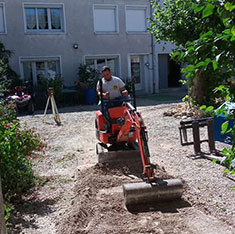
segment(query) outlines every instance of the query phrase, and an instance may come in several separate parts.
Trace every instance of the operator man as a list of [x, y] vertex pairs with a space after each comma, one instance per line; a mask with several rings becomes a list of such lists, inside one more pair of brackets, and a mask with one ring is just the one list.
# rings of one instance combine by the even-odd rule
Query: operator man
[[[102, 69], [102, 73], [103, 79], [102, 77], [102, 82], [103, 98], [112, 100], [116, 98], [118, 98], [122, 96], [127, 97], [128, 95], [128, 91], [126, 90], [124, 82], [119, 78], [111, 75], [111, 71], [109, 67], [108, 66], [104, 66]], [[99, 96], [101, 95], [100, 90], [100, 84], [98, 80], [97, 87], [97, 91]]]
[[[111, 107], [118, 106], [120, 105], [122, 99], [128, 97], [128, 91], [126, 90], [124, 82], [118, 77], [113, 76], [112, 77], [110, 68], [108, 66], [104, 66], [102, 69], [102, 77], [103, 75], [102, 82], [102, 89], [103, 93], [102, 94], [104, 99], [107, 100], [120, 100], [120, 102], [115, 102], [109, 101], [111, 102], [105, 101], [104, 104], [104, 114], [107, 120], [108, 119], [109, 119], [108, 109]], [[100, 98], [101, 96], [100, 85], [100, 81], [98, 81], [97, 86], [97, 92], [99, 96]]]

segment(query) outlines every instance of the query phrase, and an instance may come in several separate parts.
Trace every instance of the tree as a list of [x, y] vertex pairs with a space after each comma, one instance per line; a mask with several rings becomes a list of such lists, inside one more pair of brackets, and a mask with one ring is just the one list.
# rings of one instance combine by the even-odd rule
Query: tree
[[0, 42], [0, 92], [4, 93], [6, 92], [13, 87], [21, 83], [20, 82], [18, 75], [13, 71], [9, 65], [9, 58], [11, 57], [12, 53], [11, 51], [6, 49], [4, 45]]
[[210, 104], [214, 103], [216, 94], [212, 94], [213, 90], [225, 81], [229, 81], [235, 73], [235, 66], [234, 62], [235, 56], [235, 48], [234, 44], [235, 40], [235, 6], [233, 0], [165, 0], [162, 7], [157, 0], [152, 2], [152, 6], [154, 10], [153, 18], [151, 21], [150, 31], [155, 37], [157, 41], [165, 40], [170, 41], [176, 45], [176, 50], [171, 54], [172, 60], [189, 65], [183, 70], [187, 79], [187, 83], [189, 87], [189, 93], [191, 97], [191, 101], [195, 104]]

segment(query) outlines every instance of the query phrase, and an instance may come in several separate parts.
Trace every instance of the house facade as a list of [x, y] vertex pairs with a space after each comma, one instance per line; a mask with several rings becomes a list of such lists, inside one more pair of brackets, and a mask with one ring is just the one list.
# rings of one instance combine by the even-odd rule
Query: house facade
[[169, 68], [170, 66], [169, 57], [172, 47], [170, 43], [155, 44], [151, 34], [147, 31], [148, 23], [148, 19], [151, 14], [150, 0], [31, 0], [0, 0], [0, 40], [5, 46], [5, 47], [13, 52], [10, 62], [11, 67], [18, 73], [23, 80], [31, 80], [35, 86], [40, 77], [53, 77], [58, 74], [63, 77], [65, 87], [71, 87], [77, 78], [78, 68], [80, 64], [86, 64], [100, 70], [102, 66], [106, 65], [110, 66], [114, 75], [121, 77], [124, 81], [128, 78], [135, 77], [136, 83], [136, 89], [148, 93], [153, 93], [171, 86], [169, 82]]

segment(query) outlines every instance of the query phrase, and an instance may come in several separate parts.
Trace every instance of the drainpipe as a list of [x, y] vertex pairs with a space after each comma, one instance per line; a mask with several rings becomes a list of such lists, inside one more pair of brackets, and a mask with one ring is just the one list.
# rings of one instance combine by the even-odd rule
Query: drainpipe
[[[152, 33], [151, 35], [151, 46], [152, 62], [152, 94], [155, 94], [156, 90], [155, 77], [155, 52], [154, 37]], [[151, 5], [151, 0], [149, 1], [150, 9], [150, 18], [153, 19], [153, 9]]]

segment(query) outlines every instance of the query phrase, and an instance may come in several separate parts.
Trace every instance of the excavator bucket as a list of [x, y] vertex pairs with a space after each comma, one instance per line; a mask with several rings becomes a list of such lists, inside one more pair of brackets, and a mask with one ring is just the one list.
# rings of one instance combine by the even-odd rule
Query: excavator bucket
[[158, 180], [154, 182], [148, 183], [144, 182], [136, 183], [123, 184], [123, 191], [124, 195], [125, 203], [127, 207], [133, 205], [139, 204], [154, 203], [166, 201], [175, 200], [181, 198], [181, 196], [183, 192], [183, 184], [181, 180], [179, 179], [170, 179], [166, 180]]
[[141, 161], [140, 154], [138, 150], [130, 150], [128, 151], [118, 151], [100, 152], [98, 155], [98, 162], [101, 163], [112, 163], [128, 161]]
[[98, 162], [101, 163], [109, 163], [114, 164], [118, 162], [135, 161], [141, 162], [141, 158], [140, 153], [138, 147], [138, 145], [134, 144], [135, 143], [128, 145], [130, 146], [126, 147], [126, 150], [111, 150], [109, 151], [103, 147], [98, 143], [97, 145], [96, 143], [96, 153], [98, 157]]

